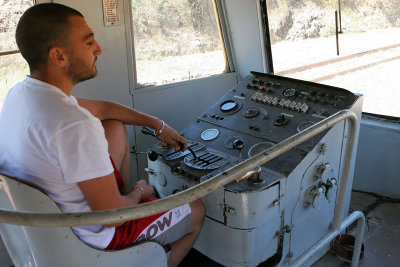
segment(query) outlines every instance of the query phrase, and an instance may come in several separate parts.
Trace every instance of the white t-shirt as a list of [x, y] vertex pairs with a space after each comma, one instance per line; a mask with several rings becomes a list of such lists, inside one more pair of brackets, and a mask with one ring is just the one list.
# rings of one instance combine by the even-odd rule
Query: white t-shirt
[[[75, 97], [69, 97], [56, 87], [28, 76], [26, 79], [11, 89], [7, 96], [0, 114], [0, 173], [31, 182], [44, 190], [59, 206], [63, 212], [85, 212], [91, 210], [77, 183], [86, 180], [107, 175], [113, 172], [113, 168], [109, 158], [108, 145], [101, 122], [85, 109], [79, 106]], [[72, 227], [76, 234], [84, 241], [100, 249], [106, 248], [112, 239], [115, 231], [114, 227], [99, 226]]]

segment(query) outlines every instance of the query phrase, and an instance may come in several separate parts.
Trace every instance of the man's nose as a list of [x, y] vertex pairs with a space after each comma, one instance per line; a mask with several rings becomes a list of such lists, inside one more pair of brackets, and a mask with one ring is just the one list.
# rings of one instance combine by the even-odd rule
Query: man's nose
[[95, 56], [97, 56], [101, 54], [102, 54], [102, 49], [98, 42], [95, 40], [95, 48], [94, 52]]

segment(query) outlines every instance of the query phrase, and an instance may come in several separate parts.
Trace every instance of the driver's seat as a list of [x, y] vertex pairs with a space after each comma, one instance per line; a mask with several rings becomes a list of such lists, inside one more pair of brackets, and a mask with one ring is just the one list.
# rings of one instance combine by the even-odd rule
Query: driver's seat
[[[121, 250], [112, 251], [96, 249], [88, 245], [79, 239], [74, 233], [70, 227], [43, 227], [25, 226], [6, 224], [0, 224], [0, 233], [14, 266], [37, 266], [41, 267], [50, 266], [111, 266], [167, 266], [167, 257], [162, 246], [154, 242], [147, 242]], [[25, 211], [37, 213], [62, 213], [57, 205], [43, 192], [25, 183], [0, 174], [0, 208], [4, 210], [9, 210], [22, 212]]]

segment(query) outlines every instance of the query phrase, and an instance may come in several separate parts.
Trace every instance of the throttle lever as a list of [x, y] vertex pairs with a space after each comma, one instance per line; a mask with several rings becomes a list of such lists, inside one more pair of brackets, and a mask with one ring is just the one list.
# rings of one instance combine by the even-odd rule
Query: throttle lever
[[141, 129], [141, 131], [143, 134], [150, 135], [157, 138], [157, 135], [153, 129], [149, 128], [150, 127], [143, 126]]
[[[193, 157], [194, 161], [197, 161], [197, 156], [193, 150], [192, 148], [188, 147], [186, 148], [189, 150]], [[182, 151], [184, 147], [184, 144], [178, 141], [178, 144], [180, 148], [180, 151]]]
[[[150, 135], [154, 137], [158, 138], [158, 137], [154, 130], [148, 127], [144, 126], [141, 129], [141, 131], [143, 134]], [[152, 150], [150, 154], [151, 154], [150, 158], [153, 159], [155, 159], [151, 161], [157, 160], [158, 155], [156, 157], [155, 154], [158, 154], [158, 153]], [[187, 148], [193, 156], [194, 160], [197, 161], [197, 157], [194, 151], [189, 147], [187, 147]], [[184, 147], [184, 144], [178, 141], [179, 142], [177, 142], [180, 148], [180, 151], [182, 151]]]

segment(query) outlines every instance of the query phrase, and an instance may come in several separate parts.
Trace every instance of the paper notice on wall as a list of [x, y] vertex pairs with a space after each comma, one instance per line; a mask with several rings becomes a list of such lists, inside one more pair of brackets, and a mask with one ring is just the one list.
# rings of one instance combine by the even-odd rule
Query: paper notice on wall
[[119, 7], [120, 5], [120, 0], [103, 0], [103, 9], [104, 19], [104, 23], [106, 27], [119, 25], [121, 24], [120, 11]]

